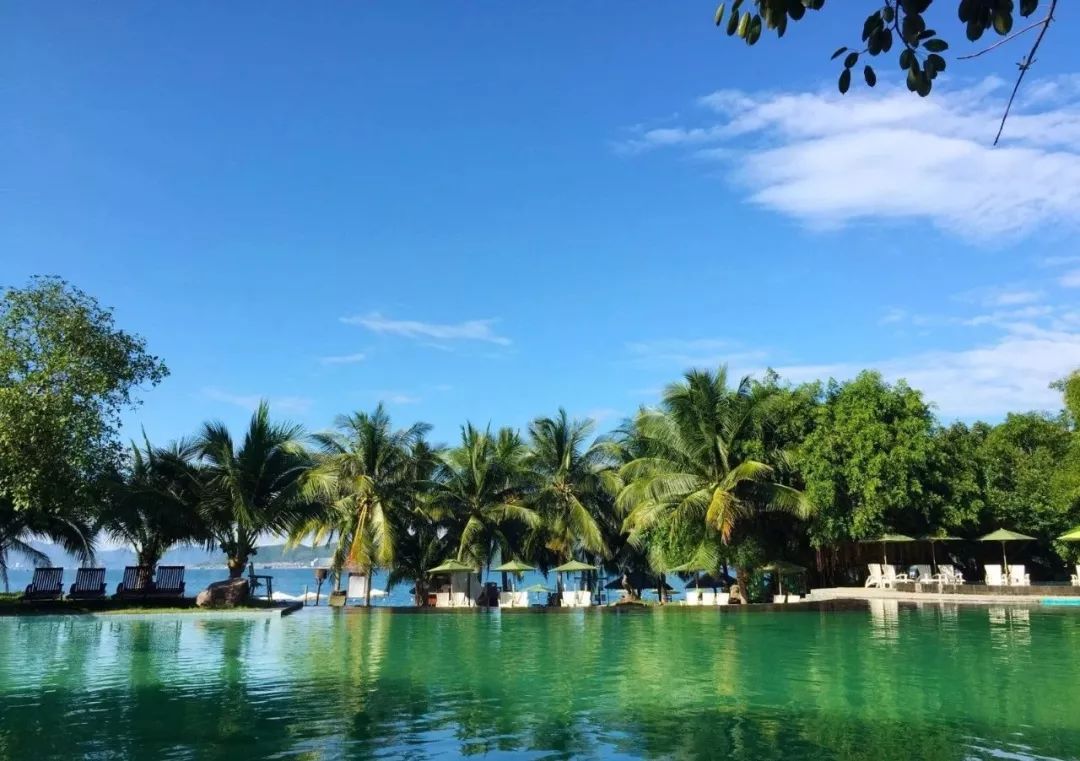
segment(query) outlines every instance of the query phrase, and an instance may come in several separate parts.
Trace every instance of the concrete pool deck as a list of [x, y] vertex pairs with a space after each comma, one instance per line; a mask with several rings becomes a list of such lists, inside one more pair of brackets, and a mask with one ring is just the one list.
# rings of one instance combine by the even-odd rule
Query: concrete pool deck
[[994, 587], [978, 584], [948, 585], [908, 583], [900, 582], [892, 589], [852, 587], [839, 587], [814, 589], [803, 601], [821, 602], [840, 600], [896, 600], [918, 602], [938, 602], [976, 604], [1045, 604], [1080, 605], [1080, 587], [1061, 584], [1033, 585], [1025, 587]]

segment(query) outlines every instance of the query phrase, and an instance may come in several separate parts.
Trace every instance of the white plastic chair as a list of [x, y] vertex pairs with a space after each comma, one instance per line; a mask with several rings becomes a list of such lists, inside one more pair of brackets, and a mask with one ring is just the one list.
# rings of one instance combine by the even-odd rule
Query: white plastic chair
[[709, 590], [701, 590], [701, 599], [700, 604], [703, 606], [711, 606], [716, 604], [716, 592]]
[[451, 597], [449, 592], [436, 592], [436, 607], [441, 608], [446, 608], [451, 607]]
[[718, 591], [716, 594], [716, 605], [721, 606], [725, 606], [729, 604], [730, 600], [730, 593], [726, 591]]
[[1012, 586], [1030, 586], [1030, 577], [1025, 571], [1025, 565], [1009, 565], [1009, 584]]
[[499, 607], [514, 607], [514, 593], [509, 591], [502, 591], [499, 596]]
[[938, 564], [938, 573], [930, 578], [934, 581], [951, 584], [963, 584], [963, 574], [955, 569], [954, 565], [950, 564]]
[[916, 580], [920, 582], [927, 582], [932, 580], [933, 576], [932, 570], [930, 565], [915, 565], [914, 567], [917, 573]]
[[884, 579], [882, 572], [882, 568], [881, 564], [873, 563], [868, 563], [869, 575], [864, 585], [864, 588], [875, 587], [882, 587]]
[[894, 565], [888, 564], [882, 564], [883, 578], [883, 585], [891, 587], [897, 581], [910, 581], [909, 577], [906, 572], [898, 573]]
[[1071, 584], [1074, 586], [1080, 586], [1080, 564], [1075, 565], [1076, 575], [1071, 575]]
[[452, 592], [451, 598], [452, 598], [452, 607], [470, 607], [470, 602], [465, 592]]
[[1005, 583], [1002, 572], [1002, 566], [995, 564], [987, 564], [985, 567], [985, 583], [989, 586], [1001, 586]]
[[695, 588], [689, 588], [685, 590], [686, 595], [684, 604], [690, 606], [700, 606], [701, 602], [702, 590]]

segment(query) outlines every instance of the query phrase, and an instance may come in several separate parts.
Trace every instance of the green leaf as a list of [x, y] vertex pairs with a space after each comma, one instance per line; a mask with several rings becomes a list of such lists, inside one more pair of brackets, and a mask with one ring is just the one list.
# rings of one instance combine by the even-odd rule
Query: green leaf
[[721, 2], [717, 8], [714, 19], [715, 21], [715, 25], [719, 27], [722, 22], [723, 18], [725, 9], [725, 3]]
[[751, 14], [748, 11], [743, 13], [739, 21], [737, 31], [738, 36], [746, 40], [750, 25]]
[[922, 45], [926, 50], [935, 53], [941, 53], [948, 49], [948, 43], [941, 39], [929, 39]]
[[910, 69], [915, 59], [914, 53], [906, 47], [901, 53], [899, 57], [899, 61], [901, 69]]
[[999, 7], [999, 11], [995, 13], [993, 17], [993, 26], [996, 32], [1002, 36], [1009, 34], [1013, 25], [1013, 20], [1011, 12], [1002, 12]]
[[831, 60], [835, 60], [837, 58], [841, 55], [848, 51], [848, 47], [841, 47], [835, 51], [831, 56]]
[[864, 69], [864, 77], [866, 82], [868, 86], [873, 87], [876, 85], [877, 79], [876, 74], [873, 69], [870, 65], [866, 65]]
[[840, 74], [838, 82], [838, 87], [841, 94], [846, 94], [850, 88], [851, 80], [851, 72], [849, 68], [845, 68]]
[[931, 54], [927, 56], [926, 65], [927, 69], [933, 62], [934, 69], [938, 72], [944, 71], [946, 68], [946, 60], [942, 57], [936, 54]]
[[1039, 0], [1020, 0], [1020, 15], [1026, 18], [1031, 15], [1038, 8]]
[[849, 69], [853, 67], [857, 62], [859, 57], [859, 53], [853, 51], [847, 55], [844, 62], [844, 66]]
[[727, 36], [733, 36], [737, 30], [740, 17], [735, 8], [733, 7], [731, 15], [730, 15], [726, 30]]

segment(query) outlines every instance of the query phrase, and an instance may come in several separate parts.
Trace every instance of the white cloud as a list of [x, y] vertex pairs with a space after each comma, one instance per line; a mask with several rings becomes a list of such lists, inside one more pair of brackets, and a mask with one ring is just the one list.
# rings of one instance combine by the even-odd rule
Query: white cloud
[[319, 361], [325, 365], [334, 365], [351, 364], [363, 362], [366, 358], [365, 353], [353, 353], [355, 354], [327, 356], [321, 357]]
[[908, 317], [908, 311], [904, 309], [892, 307], [892, 308], [887, 309], [879, 320], [879, 324], [893, 324], [905, 321]]
[[943, 81], [932, 98], [921, 99], [896, 86], [841, 95], [832, 91], [813, 93], [718, 91], [698, 101], [709, 114], [708, 123], [642, 131], [621, 145], [626, 152], [678, 146], [726, 166], [730, 181], [748, 190], [750, 201], [791, 216], [812, 227], [834, 227], [865, 219], [920, 219], [971, 240], [989, 240], [998, 236], [1019, 237], [1051, 222], [1057, 227], [1080, 221], [1080, 93], [1064, 79], [1036, 82], [1011, 114], [1001, 146], [991, 146], [1009, 89], [1004, 81], [990, 78], [972, 87], [947, 89]]
[[784, 377], [797, 381], [829, 378], [849, 379], [864, 369], [877, 369], [889, 380], [905, 379], [913, 388], [922, 391], [926, 400], [935, 403], [942, 418], [998, 417], [1009, 411], [1022, 411], [1034, 409], [1055, 410], [1061, 407], [1060, 393], [1048, 387], [1051, 382], [1065, 376], [1080, 365], [1080, 333], [1034, 329], [1025, 333], [1015, 332], [983, 346], [953, 351], [934, 351], [878, 361], [850, 362], [822, 365], [794, 365], [774, 368]]
[[377, 393], [377, 395], [381, 401], [387, 404], [396, 404], [400, 405], [415, 404], [422, 401], [421, 397], [406, 392], [396, 391], [382, 391]]
[[[341, 323], [359, 325], [375, 333], [400, 336], [412, 339], [435, 339], [441, 341], [465, 340], [487, 342], [505, 346], [512, 344], [509, 338], [499, 335], [494, 331], [495, 319], [480, 319], [448, 324], [428, 323], [415, 320], [396, 320], [384, 317], [377, 312], [362, 316], [341, 317]], [[435, 348], [448, 348], [441, 345]]]
[[629, 342], [624, 346], [636, 363], [662, 366], [675, 365], [684, 368], [694, 367], [715, 368], [719, 365], [760, 360], [766, 356], [765, 352], [756, 350], [745, 350], [736, 342], [725, 339], [715, 338], [683, 339], [670, 338], [664, 339]]
[[602, 407], [604, 408], [595, 408], [590, 410], [585, 413], [585, 418], [591, 420], [598, 426], [602, 425], [606, 421], [617, 418], [622, 414], [618, 409]]
[[998, 293], [990, 299], [990, 303], [996, 306], [1012, 306], [1035, 303], [1042, 299], [1042, 295], [1039, 291], [1021, 290], [1009, 290]]
[[1050, 268], [1080, 263], [1080, 255], [1066, 255], [1064, 256], [1048, 256], [1040, 258], [1038, 261], [1039, 266], [1046, 268]]
[[1080, 269], [1076, 269], [1068, 272], [1062, 275], [1058, 281], [1061, 286], [1069, 288], [1076, 288], [1080, 287]]
[[299, 413], [306, 413], [311, 407], [314, 401], [308, 397], [290, 396], [280, 396], [276, 397], [261, 395], [237, 394], [214, 387], [204, 387], [201, 392], [203, 397], [210, 400], [224, 403], [249, 410], [254, 410], [262, 400], [268, 401], [271, 411]]

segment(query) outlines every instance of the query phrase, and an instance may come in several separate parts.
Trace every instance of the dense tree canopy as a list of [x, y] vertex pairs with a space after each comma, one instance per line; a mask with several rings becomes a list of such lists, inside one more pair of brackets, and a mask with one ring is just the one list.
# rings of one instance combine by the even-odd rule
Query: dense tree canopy
[[134, 404], [136, 389], [157, 384], [168, 372], [162, 361], [146, 352], [144, 339], [116, 328], [111, 313], [86, 294], [57, 278], [36, 278], [26, 289], [8, 289], [0, 300], [0, 501], [6, 501], [14, 510], [67, 511], [78, 509], [88, 515], [102, 496], [103, 479], [120, 467], [122, 448], [119, 437], [120, 413]]

